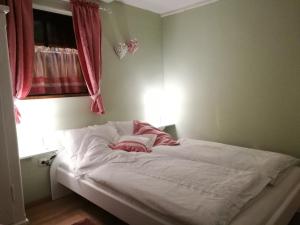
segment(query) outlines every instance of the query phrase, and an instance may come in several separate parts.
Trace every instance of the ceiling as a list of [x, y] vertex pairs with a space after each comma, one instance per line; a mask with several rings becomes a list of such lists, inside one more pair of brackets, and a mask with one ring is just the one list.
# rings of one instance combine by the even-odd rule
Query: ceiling
[[133, 6], [147, 10], [160, 14], [160, 15], [165, 16], [173, 14], [193, 8], [208, 4], [214, 2], [215, 2], [219, 0], [117, 0], [124, 3]]

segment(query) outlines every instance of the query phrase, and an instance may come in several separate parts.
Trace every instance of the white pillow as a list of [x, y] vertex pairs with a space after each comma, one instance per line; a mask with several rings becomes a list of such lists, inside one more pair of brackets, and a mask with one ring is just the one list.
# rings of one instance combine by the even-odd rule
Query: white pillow
[[77, 151], [84, 136], [88, 131], [88, 127], [83, 127], [85, 128], [71, 129], [63, 130], [59, 130], [51, 132], [48, 133], [43, 136], [43, 142], [44, 148], [48, 149], [49, 150], [65, 150], [66, 152], [69, 156], [73, 156], [73, 152]]
[[151, 149], [154, 144], [154, 143], [156, 139], [157, 135], [153, 134], [146, 134], [142, 135], [135, 135], [127, 136], [129, 135], [121, 136], [120, 139], [119, 138], [118, 142], [129, 141], [135, 141], [143, 144], [149, 149]]
[[49, 149], [58, 150], [65, 150], [68, 155], [73, 158], [78, 155], [79, 149], [83, 155], [81, 147], [84, 138], [88, 135], [100, 140], [97, 141], [107, 144], [115, 143], [119, 138], [116, 128], [110, 125], [106, 124], [104, 125], [96, 125], [77, 129], [59, 130], [52, 133], [43, 138], [44, 146]]
[[118, 133], [120, 136], [129, 135], [133, 135], [133, 121], [109, 121], [108, 124], [116, 128]]
[[85, 128], [66, 130], [64, 130], [62, 136], [62, 143], [67, 153], [72, 157], [78, 152], [80, 145], [84, 136], [88, 131], [88, 127], [83, 127]]
[[99, 125], [89, 126], [90, 135], [93, 135], [101, 139], [105, 142], [109, 144], [114, 143], [120, 138], [119, 133], [118, 135], [117, 129], [109, 124], [105, 124], [103, 125]]
[[82, 160], [87, 151], [91, 154], [96, 151], [100, 152], [103, 150], [107, 150], [107, 146], [111, 144], [114, 144], [119, 138], [119, 136], [116, 129], [112, 126], [108, 124], [104, 124], [106, 125], [97, 125], [88, 127], [88, 132], [82, 137], [80, 145], [78, 147], [76, 152], [73, 152], [73, 156], [75, 156], [77, 160]]

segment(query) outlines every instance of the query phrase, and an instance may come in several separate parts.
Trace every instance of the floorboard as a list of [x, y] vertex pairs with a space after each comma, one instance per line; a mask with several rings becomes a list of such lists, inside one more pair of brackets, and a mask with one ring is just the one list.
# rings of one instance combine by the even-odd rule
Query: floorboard
[[296, 213], [296, 214], [293, 218], [289, 225], [300, 225], [300, 213]]
[[[91, 220], [95, 225], [128, 225], [95, 205], [89, 202], [83, 198], [77, 195], [73, 194], [72, 195], [55, 201], [49, 201], [36, 205], [27, 208], [26, 211], [27, 216], [30, 225], [71, 225], [79, 221], [87, 218]], [[292, 220], [289, 225], [300, 225], [300, 213], [297, 213]]]
[[128, 225], [121, 221], [102, 209], [91, 203], [81, 197], [77, 195], [70, 195], [70, 196], [54, 201], [50, 201], [33, 206], [26, 209], [26, 214], [30, 225], [70, 225], [83, 219], [88, 218], [96, 225]]

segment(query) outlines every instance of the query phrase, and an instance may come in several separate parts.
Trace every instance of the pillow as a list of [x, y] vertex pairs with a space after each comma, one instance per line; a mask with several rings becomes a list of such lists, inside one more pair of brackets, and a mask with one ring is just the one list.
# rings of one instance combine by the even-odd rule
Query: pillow
[[118, 142], [125, 141], [135, 141], [143, 143], [147, 148], [151, 148], [154, 144], [156, 140], [157, 136], [158, 135], [152, 134], [145, 134], [143, 135], [137, 135], [125, 136], [121, 136]]
[[126, 136], [121, 136], [117, 144], [113, 145], [109, 145], [109, 147], [113, 150], [121, 150], [129, 152], [146, 152], [150, 153], [151, 152], [151, 148], [153, 145], [156, 139], [156, 135], [152, 134], [148, 134], [146, 135], [142, 135]]
[[137, 135], [152, 134], [153, 134], [157, 135], [156, 142], [155, 140], [154, 146], [161, 145], [166, 145], [170, 146], [179, 145], [179, 142], [171, 137], [172, 136], [164, 132], [159, 129], [154, 127], [147, 123], [142, 122], [135, 120], [133, 123], [133, 133]]
[[88, 127], [91, 133], [92, 134], [97, 136], [105, 141], [105, 142], [110, 143], [114, 143], [118, 141], [120, 137], [118, 133], [116, 128], [108, 124], [103, 124], [105, 125], [96, 125], [90, 126]]
[[74, 157], [78, 151], [81, 143], [84, 136], [88, 131], [88, 128], [86, 127], [78, 129], [73, 129], [65, 130], [61, 131], [61, 142], [64, 147], [64, 148], [69, 155], [71, 156], [69, 157]]
[[116, 129], [110, 125], [106, 124], [104, 125], [99, 125], [89, 126], [87, 131], [85, 135], [81, 138], [81, 142], [79, 146], [77, 147], [77, 151], [72, 153], [74, 154], [72, 155], [76, 155], [77, 159], [82, 160], [87, 151], [98, 151], [98, 152], [106, 149], [108, 145], [115, 143], [119, 138], [119, 136]]
[[65, 150], [70, 157], [73, 158], [77, 156], [79, 152], [82, 156], [86, 150], [82, 146], [83, 140], [89, 137], [89, 141], [92, 139], [98, 139], [98, 142], [101, 142], [107, 145], [115, 142], [120, 138], [115, 128], [107, 124], [104, 125], [96, 125], [77, 129], [59, 130], [54, 132], [48, 135], [43, 139], [45, 147], [50, 148], [54, 150]]
[[133, 121], [109, 121], [108, 124], [116, 128], [117, 131], [120, 136], [129, 135], [133, 135]]

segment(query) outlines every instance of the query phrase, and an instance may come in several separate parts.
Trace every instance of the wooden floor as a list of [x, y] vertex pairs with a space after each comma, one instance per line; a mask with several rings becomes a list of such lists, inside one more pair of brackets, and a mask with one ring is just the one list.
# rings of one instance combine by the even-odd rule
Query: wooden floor
[[32, 206], [26, 209], [27, 218], [29, 219], [29, 225], [70, 225], [86, 218], [88, 218], [96, 225], [127, 225], [127, 224], [119, 220], [105, 211], [84, 199], [76, 195], [73, 195], [54, 201], [45, 202], [38, 205]]
[[300, 213], [297, 213], [292, 220], [289, 225], [300, 225]]
[[[127, 225], [127, 224], [119, 220], [110, 214], [91, 203], [79, 196], [74, 194], [59, 200], [46, 202], [27, 208], [26, 211], [27, 216], [30, 225], [70, 225], [84, 219], [88, 218], [96, 225]], [[295, 216], [289, 225], [300, 225], [300, 215], [298, 212]]]

